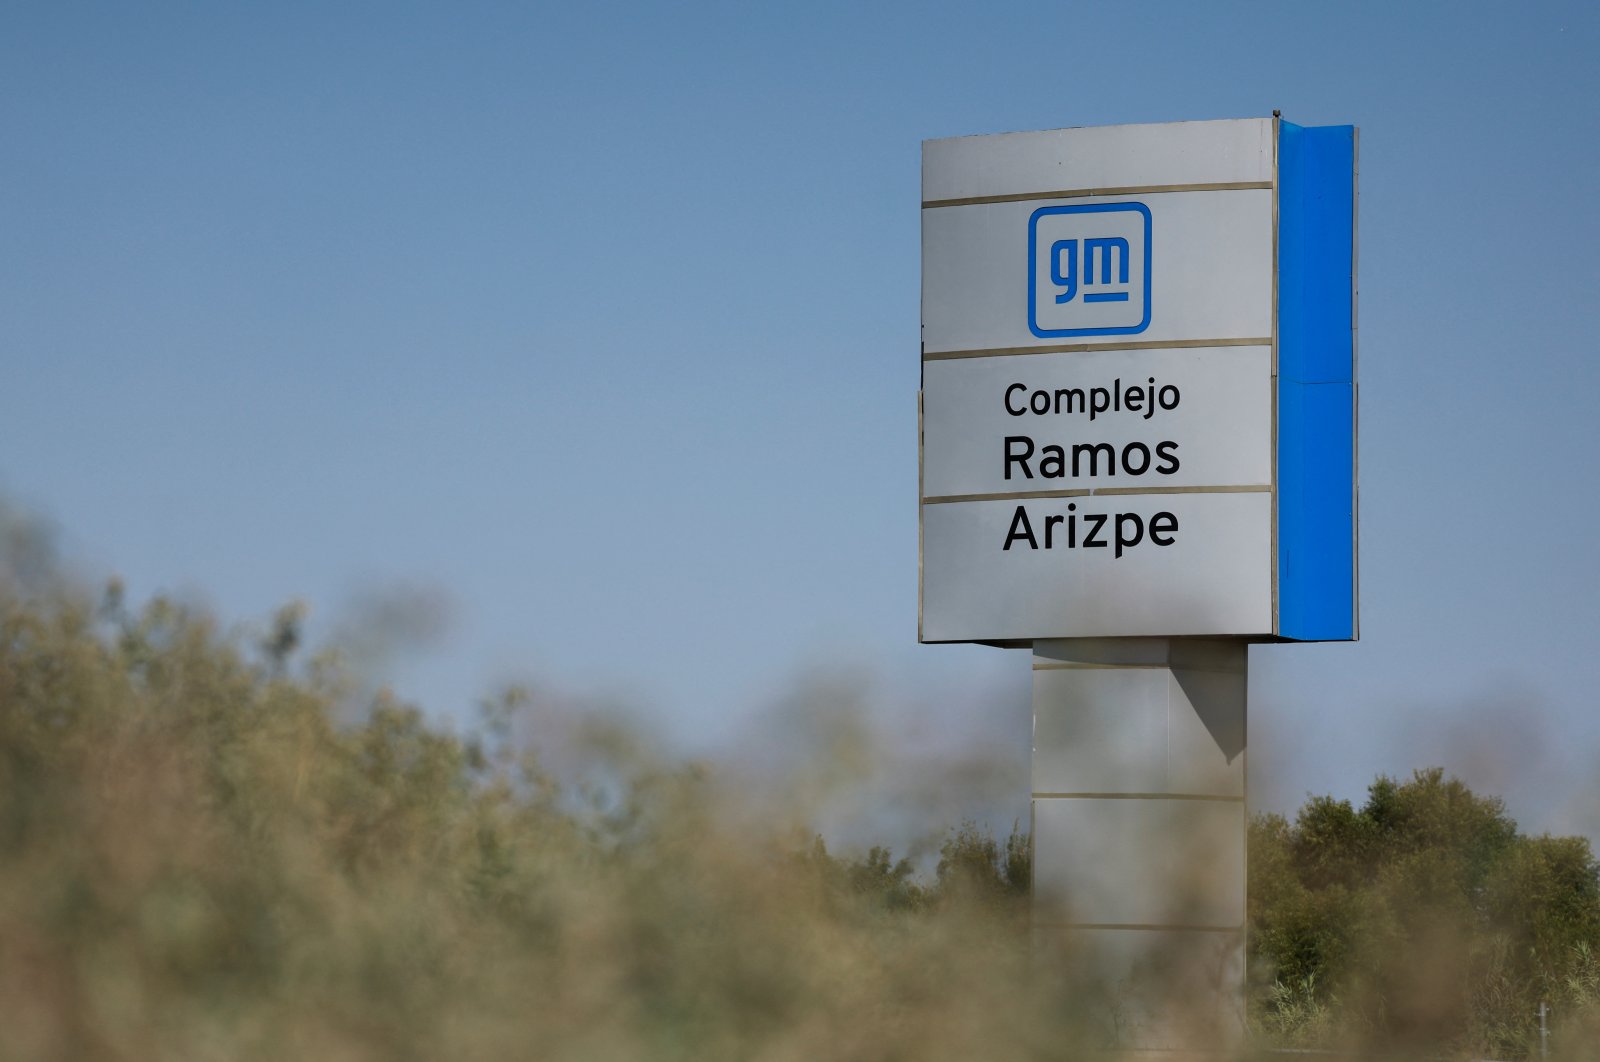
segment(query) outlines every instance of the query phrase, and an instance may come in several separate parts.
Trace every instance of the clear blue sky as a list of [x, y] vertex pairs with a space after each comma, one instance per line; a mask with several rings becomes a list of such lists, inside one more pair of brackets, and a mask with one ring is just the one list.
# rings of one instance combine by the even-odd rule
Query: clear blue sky
[[1361, 126], [1362, 643], [1252, 650], [1251, 772], [1257, 806], [1290, 807], [1308, 790], [1357, 796], [1374, 774], [1438, 762], [1505, 796], [1527, 826], [1600, 832], [1600, 562], [1596, 558], [1600, 375], [1600, 16], [1595, 5], [1341, 4], [81, 4], [7, 3], [0, 34], [0, 493], [54, 520], [86, 570], [121, 573], [133, 594], [196, 593], [233, 620], [261, 616], [292, 596], [309, 600], [324, 632], [369, 588], [402, 582], [446, 593], [452, 622], [437, 646], [393, 672], [401, 691], [448, 715], [508, 678], [631, 700], [687, 744], [716, 744], [814, 665], [843, 663], [878, 676], [875, 697], [960, 732], [1027, 736], [1027, 655], [974, 647], [915, 644], [919, 143], [923, 138], [1061, 126], [1266, 115]]

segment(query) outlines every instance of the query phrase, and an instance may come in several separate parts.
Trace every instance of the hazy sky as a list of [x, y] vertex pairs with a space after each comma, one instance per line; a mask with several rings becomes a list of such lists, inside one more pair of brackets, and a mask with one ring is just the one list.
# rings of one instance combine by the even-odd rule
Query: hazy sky
[[404, 584], [447, 600], [449, 624], [433, 649], [393, 672], [399, 688], [440, 714], [462, 712], [498, 682], [524, 678], [638, 704], [687, 744], [716, 745], [818, 665], [875, 675], [875, 698], [954, 733], [1027, 739], [1028, 656], [996, 649], [916, 645], [916, 390], [918, 381], [919, 151], [923, 138], [1065, 126], [1270, 115], [1360, 126], [1361, 643], [1252, 649], [1251, 776], [1256, 806], [1291, 807], [1307, 790], [1357, 797], [1375, 773], [1439, 763], [1504, 796], [1525, 826], [1600, 831], [1600, 561], [1596, 558], [1600, 375], [1600, 9], [1596, 5], [1340, 4], [80, 4], [6, 3], [0, 28], [0, 493], [56, 522], [76, 563], [124, 576], [133, 595], [177, 590], [242, 621], [303, 597], [325, 633], [372, 589]]

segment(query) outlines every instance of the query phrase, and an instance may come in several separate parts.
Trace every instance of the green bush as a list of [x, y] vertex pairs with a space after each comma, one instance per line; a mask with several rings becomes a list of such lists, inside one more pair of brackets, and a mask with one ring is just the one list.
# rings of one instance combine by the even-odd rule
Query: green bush
[[1250, 949], [1259, 985], [1253, 995], [1257, 1025], [1287, 1044], [1454, 1050], [1492, 1057], [1525, 1057], [1536, 1047], [1538, 1003], [1569, 1002], [1569, 1026], [1577, 1027], [1590, 997], [1570, 990], [1600, 938], [1600, 872], [1586, 838], [1521, 835], [1498, 799], [1478, 796], [1436, 768], [1403, 782], [1379, 777], [1361, 808], [1320, 796], [1307, 802], [1292, 824], [1277, 815], [1257, 816], [1250, 828]]

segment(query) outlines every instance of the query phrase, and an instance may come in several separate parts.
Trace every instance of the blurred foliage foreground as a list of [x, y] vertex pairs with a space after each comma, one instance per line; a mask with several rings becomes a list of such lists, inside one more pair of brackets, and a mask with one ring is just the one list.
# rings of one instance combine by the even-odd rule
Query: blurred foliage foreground
[[[517, 714], [538, 710], [513, 696], [491, 707], [474, 733], [447, 734], [380, 692], [352, 719], [353, 685], [330, 656], [290, 667], [299, 635], [292, 609], [260, 638], [219, 631], [209, 618], [161, 600], [130, 616], [112, 591], [100, 604], [69, 592], [25, 593], [0, 579], [0, 1059], [1045, 1059], [1095, 1048], [1094, 999], [1028, 953], [1028, 842], [963, 827], [946, 838], [935, 874], [923, 877], [881, 848], [851, 859], [749, 813], [750, 802], [707, 766], [663, 763], [622, 730], [595, 725], [576, 776], [551, 770], [518, 735]], [[1403, 784], [1380, 779], [1364, 807], [1313, 799], [1295, 821], [1258, 817], [1251, 830], [1250, 1022], [1261, 1044], [1382, 1046], [1457, 1055], [1528, 1056], [1539, 999], [1554, 1006], [1559, 1050], [1579, 1057], [1600, 982], [1600, 902], [1595, 863], [1583, 839], [1520, 836], [1499, 805], [1431, 772]]]

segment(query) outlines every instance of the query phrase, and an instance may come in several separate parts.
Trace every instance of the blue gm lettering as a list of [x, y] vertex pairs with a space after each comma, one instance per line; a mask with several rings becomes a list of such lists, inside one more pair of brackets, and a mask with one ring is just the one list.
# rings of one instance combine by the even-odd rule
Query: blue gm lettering
[[1039, 338], [1140, 333], [1149, 326], [1151, 298], [1151, 213], [1143, 203], [1126, 203], [1044, 207], [1034, 211], [1029, 220], [1029, 327]]

